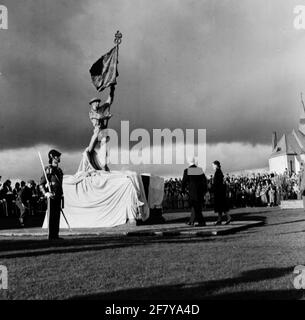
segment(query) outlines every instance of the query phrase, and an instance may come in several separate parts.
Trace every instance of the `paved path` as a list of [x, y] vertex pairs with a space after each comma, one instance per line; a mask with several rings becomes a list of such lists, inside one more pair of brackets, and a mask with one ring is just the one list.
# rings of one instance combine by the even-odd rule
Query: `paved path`
[[[253, 227], [261, 226], [265, 222], [261, 219], [250, 218], [245, 218], [248, 214], [262, 211], [262, 208], [254, 208], [249, 209], [238, 209], [232, 211], [233, 221], [228, 225], [214, 226], [216, 216], [211, 212], [205, 212], [205, 216], [207, 219], [207, 226], [203, 227], [189, 226], [185, 224], [189, 216], [188, 212], [169, 213], [164, 214], [165, 222], [161, 224], [143, 225], [127, 224], [111, 228], [72, 229], [71, 231], [63, 228], [60, 232], [60, 236], [64, 237], [79, 236], [175, 236], [179, 235], [184, 236], [199, 236], [203, 237], [230, 234]], [[26, 229], [22, 229], [0, 230], [0, 238], [15, 237], [47, 237], [47, 230], [40, 228], [30, 228]]]

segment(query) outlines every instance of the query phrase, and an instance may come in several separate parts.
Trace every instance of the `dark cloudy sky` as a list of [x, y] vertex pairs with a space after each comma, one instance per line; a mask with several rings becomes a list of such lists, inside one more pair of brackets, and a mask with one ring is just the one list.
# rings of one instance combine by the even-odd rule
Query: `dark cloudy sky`
[[[24, 174], [26, 178], [38, 171], [34, 153], [38, 147], [45, 152], [50, 147], [59, 148], [67, 156], [62, 165], [69, 171], [75, 171], [82, 151], [88, 143], [92, 129], [88, 117], [88, 101], [97, 94], [91, 83], [88, 71], [93, 62], [113, 46], [113, 35], [119, 29], [123, 34], [123, 41], [120, 47], [119, 79], [112, 111], [114, 115], [110, 126], [119, 130], [121, 120], [130, 120], [130, 130], [137, 128], [207, 128], [208, 159], [218, 158], [225, 163], [227, 170], [233, 170], [266, 166], [270, 145], [271, 131], [276, 130], [281, 133], [296, 127], [300, 109], [299, 96], [300, 91], [305, 91], [305, 30], [294, 30], [294, 6], [301, 3], [296, 0], [153, 0], [51, 0], [0, 0], [9, 9], [8, 30], [0, 30], [0, 168], [2, 176], [17, 177]], [[145, 168], [155, 172], [168, 173], [166, 168]]]

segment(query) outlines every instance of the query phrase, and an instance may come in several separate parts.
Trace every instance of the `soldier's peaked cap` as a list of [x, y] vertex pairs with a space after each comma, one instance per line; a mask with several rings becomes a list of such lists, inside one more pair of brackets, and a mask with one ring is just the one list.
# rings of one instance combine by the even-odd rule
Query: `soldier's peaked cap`
[[53, 149], [49, 151], [48, 156], [49, 158], [54, 157], [60, 157], [61, 155], [62, 154], [58, 151], [54, 149]]
[[101, 100], [101, 99], [96, 97], [92, 99], [91, 99], [89, 103], [90, 106], [93, 102], [100, 102]]

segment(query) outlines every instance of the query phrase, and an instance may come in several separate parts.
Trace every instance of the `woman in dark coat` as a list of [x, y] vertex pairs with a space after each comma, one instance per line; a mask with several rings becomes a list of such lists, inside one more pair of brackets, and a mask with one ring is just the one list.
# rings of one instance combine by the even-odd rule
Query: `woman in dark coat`
[[217, 225], [221, 225], [222, 221], [222, 216], [223, 212], [225, 214], [227, 219], [225, 224], [229, 224], [231, 222], [231, 218], [229, 214], [228, 213], [228, 205], [226, 197], [226, 187], [223, 174], [221, 170], [221, 166], [219, 161], [214, 161], [212, 165], [215, 172], [213, 180], [214, 203], [214, 209], [215, 213], [218, 213], [218, 218], [216, 224]]

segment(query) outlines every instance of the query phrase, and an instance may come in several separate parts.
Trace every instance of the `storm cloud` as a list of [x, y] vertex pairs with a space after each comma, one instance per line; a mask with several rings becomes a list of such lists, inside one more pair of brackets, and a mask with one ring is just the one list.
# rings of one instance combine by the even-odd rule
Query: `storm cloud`
[[92, 127], [88, 117], [88, 101], [97, 94], [91, 82], [88, 70], [95, 61], [112, 46], [115, 32], [119, 29], [123, 34], [123, 41], [120, 47], [118, 84], [112, 109], [111, 127], [119, 130], [121, 120], [130, 120], [130, 130], [136, 128], [145, 128], [150, 131], [155, 128], [207, 128], [207, 143], [236, 143], [269, 145], [272, 131], [289, 131], [296, 126], [300, 109], [299, 94], [305, 88], [304, 79], [305, 62], [303, 58], [305, 46], [304, 32], [293, 29], [293, 8], [299, 1], [287, 0], [225, 0], [221, 1], [167, 0], [148, 1], [138, 0], [88, 1], [2, 0], [9, 10], [9, 29], [0, 31], [0, 147], [1, 151], [32, 147], [40, 144], [53, 145], [65, 151], [76, 152], [84, 148], [90, 138]]

